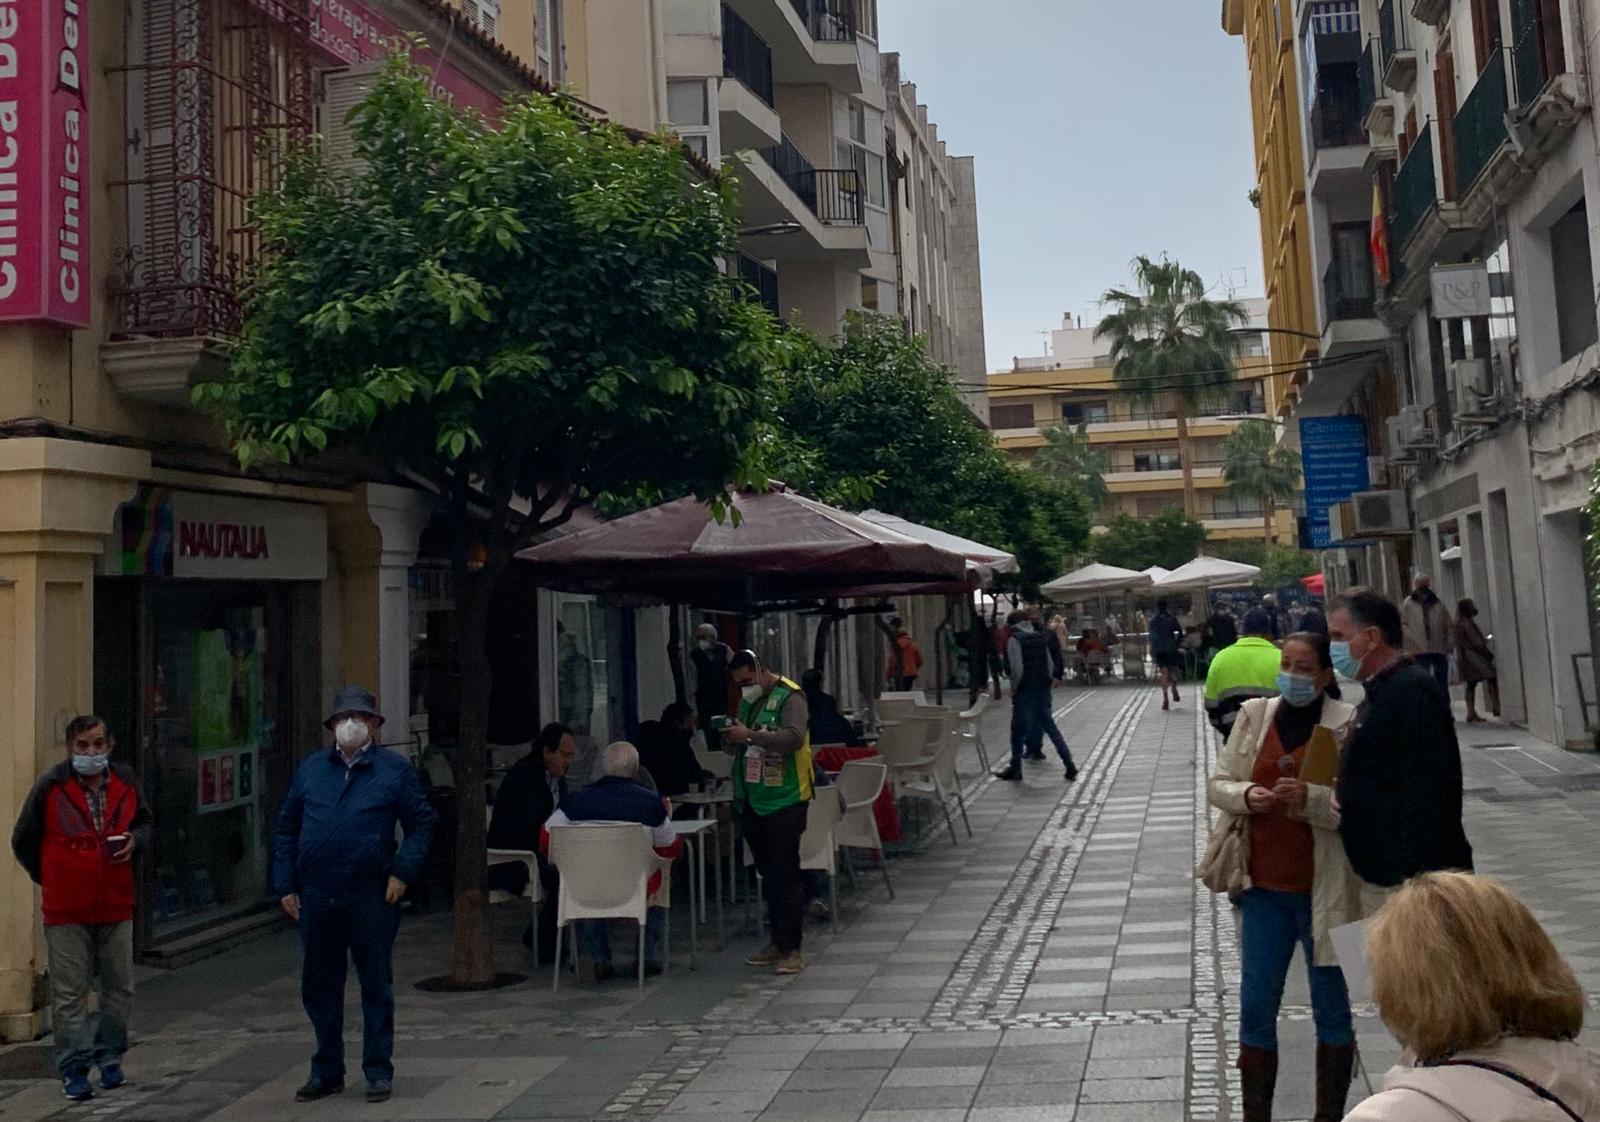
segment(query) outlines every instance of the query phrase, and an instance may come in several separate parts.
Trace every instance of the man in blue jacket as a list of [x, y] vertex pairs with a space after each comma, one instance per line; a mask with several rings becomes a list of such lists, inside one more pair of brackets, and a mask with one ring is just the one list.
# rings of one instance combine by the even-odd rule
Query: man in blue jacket
[[[363, 1016], [363, 1066], [369, 1102], [384, 1102], [391, 1095], [393, 1074], [394, 1000], [391, 960], [402, 895], [420, 873], [437, 819], [408, 760], [375, 741], [384, 720], [371, 693], [359, 686], [347, 686], [337, 694], [325, 726], [334, 734], [335, 746], [314, 753], [298, 767], [276, 821], [272, 875], [284, 910], [299, 926], [303, 952], [302, 1001], [315, 1030], [317, 1045], [308, 1082], [296, 1092], [297, 1101], [311, 1101], [342, 1092], [344, 1085], [343, 1018], [347, 960], [354, 962], [359, 981]], [[404, 844], [395, 845], [397, 822], [404, 829]]]

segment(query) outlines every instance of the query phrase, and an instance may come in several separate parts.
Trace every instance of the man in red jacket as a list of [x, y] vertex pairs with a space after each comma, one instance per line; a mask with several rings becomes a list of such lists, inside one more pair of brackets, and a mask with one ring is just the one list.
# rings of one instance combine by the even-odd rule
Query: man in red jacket
[[[132, 918], [136, 893], [131, 857], [152, 846], [152, 817], [140, 793], [133, 770], [109, 760], [114, 742], [103, 718], [79, 715], [70, 721], [65, 732], [67, 758], [42, 776], [31, 791], [11, 835], [14, 854], [43, 892], [43, 920], [47, 946], [56, 1060], [66, 1097], [76, 1102], [92, 1098], [91, 1065], [99, 1067], [103, 1089], [112, 1090], [127, 1082], [121, 1069], [133, 996]], [[99, 1015], [91, 1018], [87, 1001], [90, 982], [99, 975]]]

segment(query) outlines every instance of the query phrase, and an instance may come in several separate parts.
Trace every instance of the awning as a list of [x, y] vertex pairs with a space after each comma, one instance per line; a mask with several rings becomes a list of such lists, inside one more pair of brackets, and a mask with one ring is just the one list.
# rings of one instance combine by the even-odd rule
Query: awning
[[1040, 593], [1054, 600], [1066, 601], [1101, 593], [1146, 588], [1152, 584], [1152, 578], [1143, 572], [1097, 563], [1093, 563], [1041, 586]]
[[1173, 571], [1166, 577], [1155, 582], [1154, 587], [1157, 591], [1196, 591], [1208, 589], [1249, 586], [1259, 577], [1260, 567], [1202, 555]]
[[968, 574], [976, 576], [983, 585], [990, 583], [996, 574], [1015, 573], [1018, 569], [1016, 557], [1009, 552], [914, 522], [891, 514], [869, 509], [859, 515], [863, 519], [888, 528], [904, 535], [962, 555], [968, 560]]

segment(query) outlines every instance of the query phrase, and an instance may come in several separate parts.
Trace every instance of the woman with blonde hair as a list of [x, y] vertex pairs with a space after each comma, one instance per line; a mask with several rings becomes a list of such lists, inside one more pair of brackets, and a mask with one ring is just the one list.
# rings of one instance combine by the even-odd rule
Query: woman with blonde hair
[[[1329, 932], [1360, 917], [1360, 884], [1345, 856], [1330, 784], [1301, 779], [1310, 746], [1320, 730], [1337, 752], [1355, 707], [1326, 697], [1334, 676], [1327, 638], [1302, 631], [1283, 641], [1277, 685], [1280, 697], [1248, 699], [1240, 709], [1208, 784], [1208, 800], [1219, 811], [1203, 876], [1207, 884], [1234, 895], [1240, 908], [1240, 1069], [1243, 1122], [1270, 1121], [1279, 1065], [1277, 1023], [1287, 975], [1298, 947], [1305, 954], [1317, 1040], [1315, 1122], [1337, 1122], [1343, 1115], [1356, 1053], [1349, 997]], [[1238, 862], [1233, 869], [1211, 868], [1226, 859]]]
[[1390, 899], [1370, 923], [1365, 949], [1380, 1016], [1415, 1062], [1391, 1070], [1383, 1090], [1349, 1113], [1347, 1122], [1563, 1122], [1600, 1119], [1600, 1056], [1575, 1042], [1584, 1022], [1585, 997], [1573, 972], [1529, 909], [1498, 881], [1461, 873], [1428, 873], [1411, 880]]

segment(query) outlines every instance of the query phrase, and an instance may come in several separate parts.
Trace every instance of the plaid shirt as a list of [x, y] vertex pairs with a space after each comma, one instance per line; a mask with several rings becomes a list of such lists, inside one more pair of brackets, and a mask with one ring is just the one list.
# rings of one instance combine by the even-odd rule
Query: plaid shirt
[[105, 830], [106, 795], [106, 784], [102, 783], [96, 787], [92, 787], [80, 777], [79, 782], [92, 816], [95, 830], [97, 834], [103, 835]]

